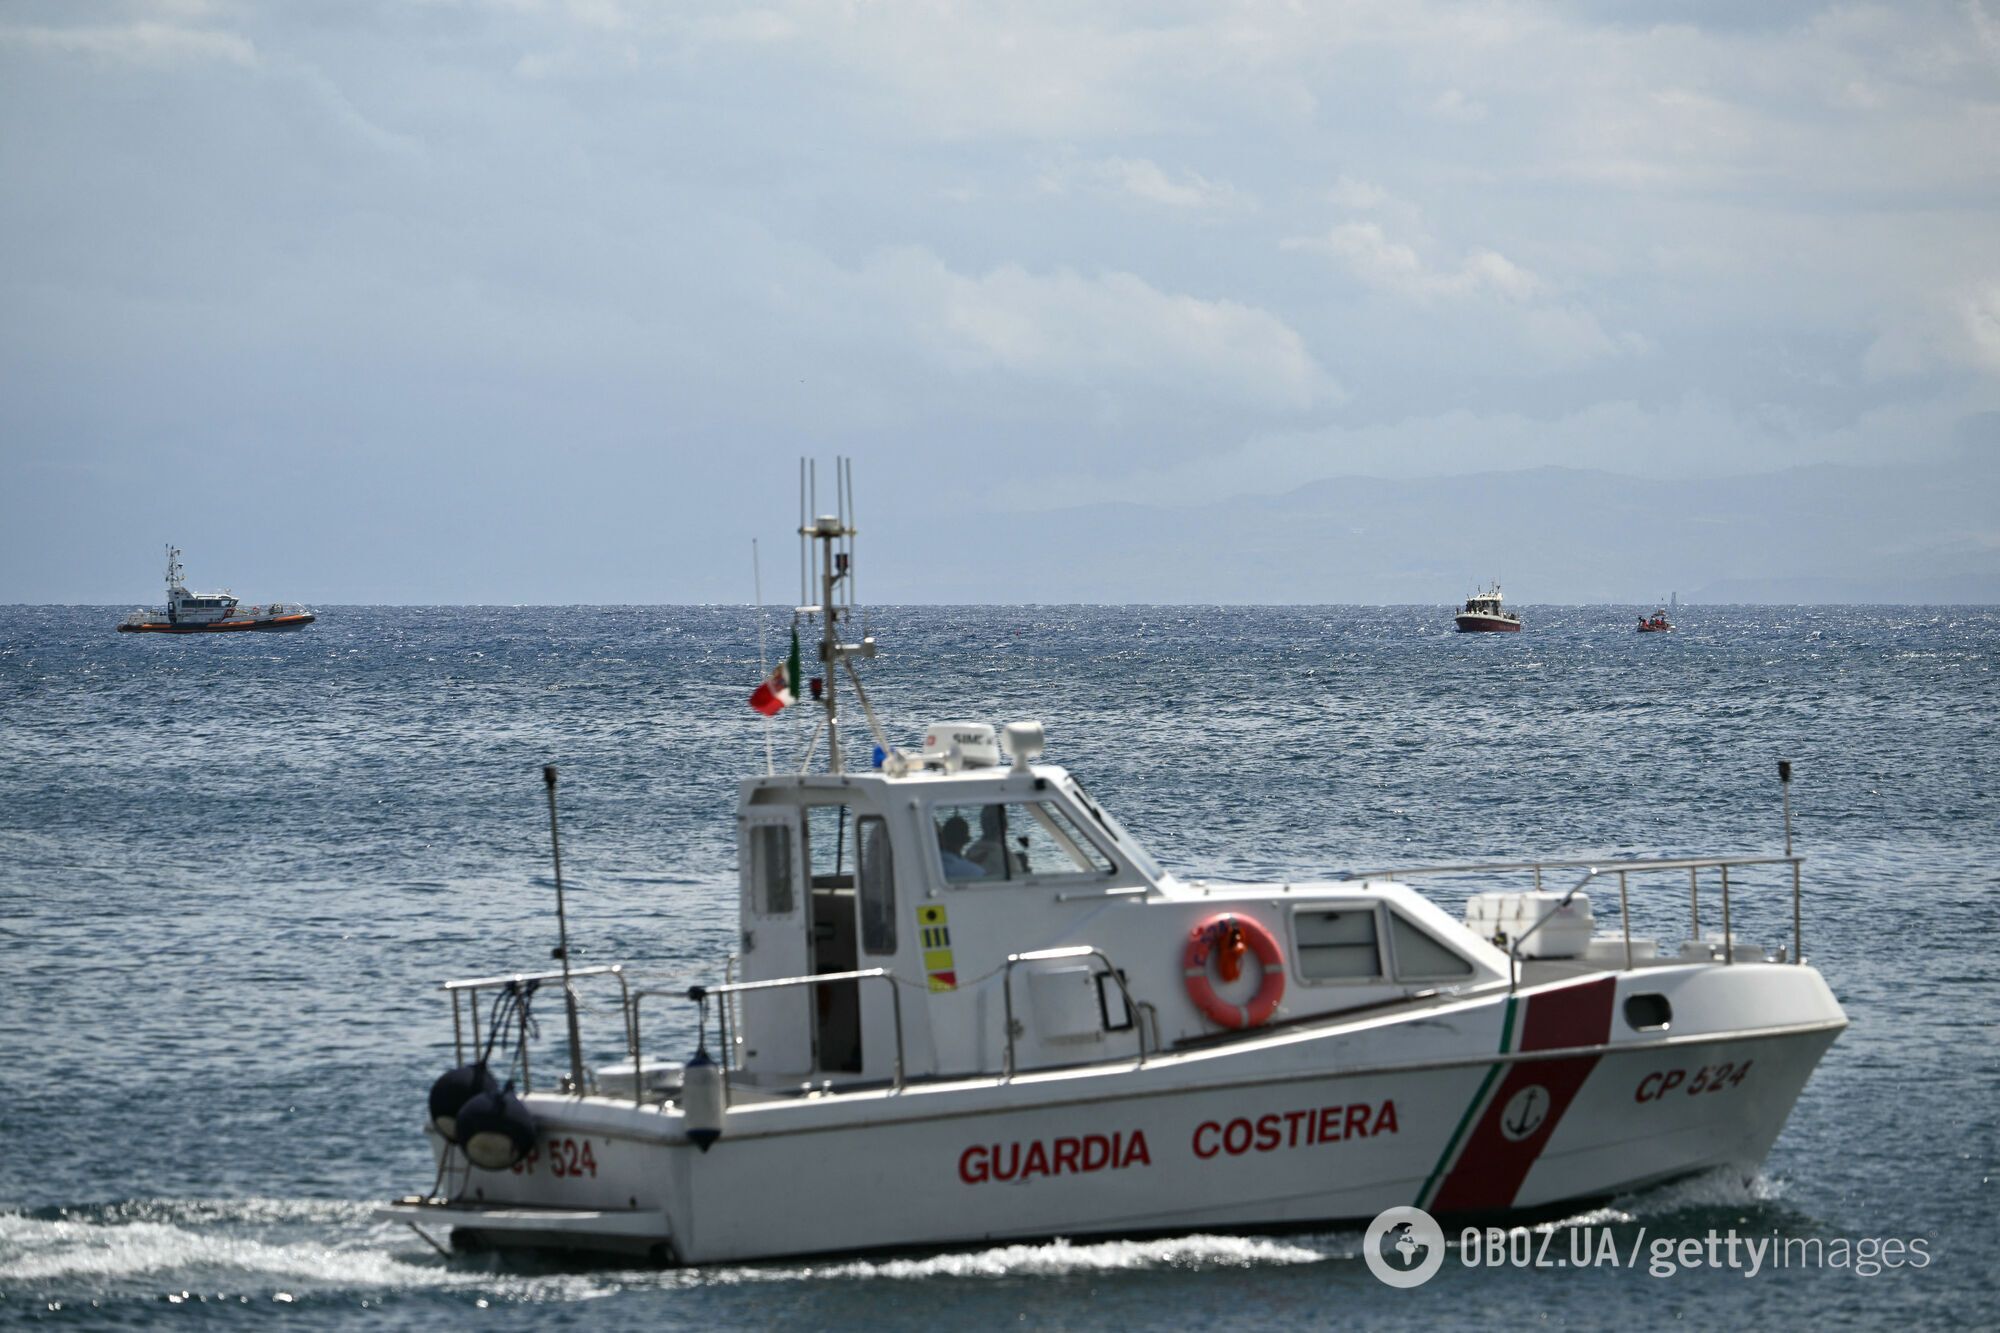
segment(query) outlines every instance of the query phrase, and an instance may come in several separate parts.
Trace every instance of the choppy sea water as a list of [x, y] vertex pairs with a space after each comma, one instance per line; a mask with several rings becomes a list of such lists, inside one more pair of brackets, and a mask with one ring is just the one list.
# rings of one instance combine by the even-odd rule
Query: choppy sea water
[[[1781, 837], [1774, 759], [1794, 759], [1796, 836], [1807, 855], [1806, 946], [1851, 1016], [1757, 1180], [1701, 1179], [1623, 1199], [1572, 1221], [1632, 1239], [1707, 1235], [1926, 1240], [1930, 1263], [1879, 1272], [1464, 1268], [1455, 1255], [1418, 1291], [1385, 1288], [1362, 1265], [1359, 1230], [1021, 1244], [968, 1251], [692, 1270], [442, 1256], [369, 1212], [374, 1202], [430, 1184], [421, 1099], [449, 1057], [450, 1021], [437, 979], [542, 965], [554, 940], [541, 763], [560, 764], [569, 906], [581, 961], [624, 961], [662, 984], [717, 979], [734, 933], [733, 781], [763, 765], [765, 731], [743, 701], [758, 677], [756, 625], [743, 608], [333, 608], [296, 636], [117, 636], [115, 608], [0, 607], [0, 1316], [102, 1325], [290, 1319], [313, 1323], [700, 1326], [1504, 1326], [1992, 1326], [2000, 1324], [1995, 909], [2000, 900], [2000, 789], [1995, 754], [2000, 614], [1989, 608], [1682, 608], [1673, 635], [1634, 635], [1634, 608], [1529, 608], [1523, 635], [1455, 636], [1443, 608], [909, 608], [871, 614], [886, 651], [868, 677], [878, 712], [900, 740], [933, 719], [1041, 717], [1050, 748], [1171, 867], [1189, 876], [1306, 878], [1369, 865], [1580, 854], [1687, 854], [1776, 849]], [[1790, 933], [1785, 886], [1755, 879], [1737, 895], [1738, 932], [1773, 945]], [[1662, 883], [1635, 901], [1635, 927], [1678, 941], [1686, 899]], [[649, 1050], [691, 1047], [690, 1016], [664, 1008], [648, 1024]], [[772, 733], [782, 754], [804, 739], [784, 718]]]

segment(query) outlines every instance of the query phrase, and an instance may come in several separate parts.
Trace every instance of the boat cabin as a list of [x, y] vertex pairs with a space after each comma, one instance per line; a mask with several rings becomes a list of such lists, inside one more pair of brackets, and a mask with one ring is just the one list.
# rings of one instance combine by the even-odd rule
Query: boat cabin
[[170, 588], [167, 612], [170, 622], [178, 624], [201, 623], [224, 619], [232, 614], [239, 603], [236, 597], [226, 593], [193, 593], [183, 587]]
[[180, 549], [169, 544], [167, 548], [166, 584], [167, 588], [166, 621], [172, 625], [204, 624], [222, 620], [233, 615], [239, 600], [229, 592], [199, 593], [190, 591], [186, 585]]
[[[732, 1087], [776, 1092], [905, 1078], [945, 1078], [1118, 1060], [1260, 1026], [1397, 1002], [1416, 994], [1506, 980], [1507, 957], [1417, 894], [1387, 881], [1244, 887], [1175, 879], [1062, 768], [1021, 761], [1002, 767], [986, 726], [984, 745], [952, 746], [953, 759], [868, 772], [780, 775], [745, 780], [739, 797], [741, 938], [731, 1018]], [[1243, 923], [1247, 935], [1205, 1009], [1188, 983], [1190, 938], [1212, 931], [1219, 916]], [[1275, 992], [1272, 1011], [1251, 1021], [1246, 1007]], [[816, 975], [877, 973], [816, 983]]]

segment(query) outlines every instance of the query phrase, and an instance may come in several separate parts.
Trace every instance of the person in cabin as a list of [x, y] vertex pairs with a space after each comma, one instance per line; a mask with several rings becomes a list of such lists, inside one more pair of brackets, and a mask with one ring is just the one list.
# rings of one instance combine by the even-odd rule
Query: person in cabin
[[970, 836], [970, 826], [963, 817], [955, 814], [944, 821], [937, 834], [945, 874], [948, 879], [955, 880], [980, 878], [984, 873], [981, 866], [963, 855]]
[[980, 814], [981, 838], [965, 851], [965, 856], [979, 866], [983, 877], [992, 878], [1011, 878], [1015, 869], [1025, 870], [1025, 859], [1010, 863], [1006, 840], [1006, 814], [1004, 806], [995, 804], [982, 806]]

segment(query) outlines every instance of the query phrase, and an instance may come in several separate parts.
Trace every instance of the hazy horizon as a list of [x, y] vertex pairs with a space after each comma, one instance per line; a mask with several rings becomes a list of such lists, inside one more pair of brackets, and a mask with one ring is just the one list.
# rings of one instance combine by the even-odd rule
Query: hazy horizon
[[[1457, 603], [1287, 602], [1258, 603], [1240, 602], [905, 602], [868, 604], [872, 610], [976, 608], [980, 607], [1112, 609], [1134, 608], [1187, 609], [1331, 609], [1354, 608], [1386, 610], [1452, 608]], [[754, 614], [756, 608], [750, 603], [595, 603], [522, 603], [322, 602], [312, 604], [313, 610], [356, 609], [484, 609], [505, 610], [732, 609]], [[1993, 602], [1697, 602], [1682, 598], [1678, 605], [1683, 608], [1800, 609], [1826, 607], [1961, 610], [1982, 610], [2000, 604]], [[1618, 610], [1667, 607], [1666, 599], [1625, 602], [1580, 603], [1509, 601], [1509, 610], [1520, 611], [1538, 608], [1558, 610]], [[0, 603], [1, 608], [32, 609], [124, 610], [128, 603]], [[766, 605], [766, 612], [782, 615], [790, 609]]]
[[[1983, 605], [2000, 603], [2000, 548], [1963, 535], [1980, 529], [2000, 456], [1999, 448], [1920, 468], [1818, 466], [1736, 478], [1649, 482], [1612, 473], [1546, 466], [1470, 477], [1408, 480], [1350, 477], [1312, 483], [1282, 495], [1170, 507], [1122, 502], [1022, 514], [965, 516], [947, 540], [903, 541], [893, 524], [863, 525], [855, 560], [867, 587], [898, 594], [888, 605], [1065, 605], [1428, 606], [1445, 604], [1498, 580], [1521, 606], [1629, 606], [1681, 597], [1688, 605]], [[363, 595], [325, 589], [326, 570], [293, 568], [310, 593], [267, 588], [268, 579], [203, 578], [201, 564], [188, 582], [195, 588], [256, 589], [243, 597], [366, 606], [665, 606], [750, 605], [730, 597], [522, 598]], [[1483, 503], [1416, 554], [1396, 544], [1470, 484]], [[797, 538], [782, 532], [758, 541], [767, 592], [780, 591], [797, 576]], [[1801, 529], [1740, 521], [1758, 509], [1812, 515]], [[749, 539], [737, 542], [737, 583], [754, 584]], [[119, 605], [126, 599], [87, 596], [21, 605]], [[1330, 584], [1375, 591], [1334, 600], [1312, 595]], [[1474, 574], [1483, 553], [1499, 549], [1512, 557], [1499, 568]], [[1170, 583], [1210, 595], [1161, 596], [1151, 590]]]

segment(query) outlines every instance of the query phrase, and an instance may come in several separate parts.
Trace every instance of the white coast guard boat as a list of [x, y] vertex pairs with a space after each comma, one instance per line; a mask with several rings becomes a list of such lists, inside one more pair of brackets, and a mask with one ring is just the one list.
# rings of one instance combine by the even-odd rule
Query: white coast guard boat
[[[814, 740], [829, 738], [826, 772], [765, 773], [738, 787], [740, 953], [715, 965], [727, 982], [672, 994], [638, 987], [615, 965], [449, 982], [460, 1065], [431, 1091], [438, 1183], [384, 1211], [456, 1243], [637, 1251], [682, 1264], [1003, 1239], [1359, 1221], [1413, 1203], [1442, 1216], [1500, 1216], [1567, 1205], [1722, 1166], [1750, 1172], [1767, 1153], [1817, 1062], [1847, 1022], [1839, 1004], [1801, 954], [1797, 855], [1433, 867], [1279, 884], [1200, 883], [1172, 875], [1062, 767], [1040, 762], [1042, 727], [978, 723], [938, 723], [907, 753], [882, 738], [853, 665], [875, 642], [843, 642], [853, 526], [844, 511], [802, 525], [816, 555], [825, 693]], [[1693, 941], [1681, 946], [1594, 927], [1590, 890], [1617, 892], [1663, 876], [1690, 887]], [[566, 996], [567, 1064], [552, 1087], [531, 1086], [525, 1045], [511, 1054], [520, 998], [545, 984]], [[1730, 933], [1747, 876], [1790, 889], [1793, 940], [1769, 954]], [[645, 1056], [646, 1024], [683, 995], [702, 1007], [702, 1047], [684, 1067]], [[844, 671], [887, 757], [879, 768], [854, 772], [844, 760], [836, 678]], [[1490, 877], [1461, 922], [1428, 902], [1411, 883], [1439, 872]], [[598, 1032], [624, 1059], [588, 1069], [576, 998], [614, 998], [616, 1019]]]

